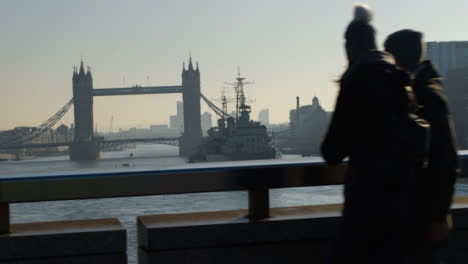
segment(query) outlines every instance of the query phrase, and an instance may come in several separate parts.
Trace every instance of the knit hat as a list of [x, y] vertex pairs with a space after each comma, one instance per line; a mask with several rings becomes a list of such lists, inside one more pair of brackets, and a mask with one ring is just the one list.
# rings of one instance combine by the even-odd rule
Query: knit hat
[[409, 29], [404, 29], [391, 34], [387, 39], [384, 44], [385, 50], [393, 55], [398, 63], [404, 66], [412, 68], [416, 66], [424, 59], [426, 51], [426, 45], [423, 38], [423, 33]]
[[349, 24], [345, 33], [346, 46], [346, 50], [350, 63], [356, 60], [364, 53], [370, 50], [377, 48], [375, 37], [375, 31], [370, 22], [372, 18], [372, 12], [369, 6], [363, 4], [357, 3], [354, 7], [354, 17], [353, 21]]

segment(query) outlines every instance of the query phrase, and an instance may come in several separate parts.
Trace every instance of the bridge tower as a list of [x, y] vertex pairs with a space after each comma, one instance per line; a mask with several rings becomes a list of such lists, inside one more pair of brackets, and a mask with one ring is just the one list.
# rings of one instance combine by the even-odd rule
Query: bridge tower
[[190, 56], [189, 63], [187, 71], [184, 64], [182, 74], [182, 93], [183, 101], [184, 123], [184, 132], [180, 141], [179, 148], [179, 152], [180, 156], [188, 157], [197, 152], [202, 142], [201, 116], [200, 103], [200, 73], [197, 62], [196, 69], [194, 69], [191, 58]]
[[99, 148], [94, 136], [93, 121], [93, 96], [92, 92], [93, 88], [93, 81], [90, 68], [85, 72], [83, 61], [81, 59], [81, 63], [79, 73], [75, 67], [73, 75], [73, 92], [74, 114], [74, 136], [73, 143], [70, 147], [70, 160], [95, 160], [99, 158]]

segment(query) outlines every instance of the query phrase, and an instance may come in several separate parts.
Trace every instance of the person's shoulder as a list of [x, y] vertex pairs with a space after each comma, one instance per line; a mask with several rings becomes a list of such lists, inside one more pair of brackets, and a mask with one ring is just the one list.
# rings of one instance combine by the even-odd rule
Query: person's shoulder
[[442, 79], [439, 73], [434, 65], [431, 61], [427, 60], [423, 62], [416, 68], [416, 69], [414, 73], [415, 77], [415, 82], [422, 85], [429, 85], [440, 90], [442, 89]]
[[388, 84], [395, 84], [395, 82], [407, 84], [409, 79], [406, 73], [397, 69], [394, 63], [393, 57], [387, 53], [376, 50], [371, 50], [365, 54], [357, 61], [347, 69], [341, 80], [341, 84], [342, 88], [348, 86], [361, 86], [359, 90], [364, 93], [368, 92], [366, 88], [367, 87], [372, 90], [375, 90], [375, 87], [382, 87]]
[[393, 57], [389, 54], [383, 51], [377, 50], [371, 50], [365, 54], [360, 60], [360, 63], [365, 66], [368, 65], [384, 65], [389, 67], [393, 67], [395, 64]]
[[431, 61], [425, 61], [415, 70], [414, 75], [415, 77], [414, 84], [416, 92], [427, 96], [444, 98], [443, 92], [443, 88], [442, 79], [437, 70]]
[[432, 62], [428, 61], [425, 61], [416, 69], [415, 73], [414, 90], [419, 103], [421, 103], [424, 107], [428, 108], [432, 108], [438, 111], [442, 114], [446, 113], [448, 110], [448, 103], [443, 91], [442, 79], [439, 74]]
[[366, 54], [362, 57], [356, 65], [355, 73], [364, 75], [369, 77], [372, 76], [378, 76], [382, 74], [388, 75], [398, 71], [395, 65], [393, 57], [387, 53], [377, 50], [371, 50]]

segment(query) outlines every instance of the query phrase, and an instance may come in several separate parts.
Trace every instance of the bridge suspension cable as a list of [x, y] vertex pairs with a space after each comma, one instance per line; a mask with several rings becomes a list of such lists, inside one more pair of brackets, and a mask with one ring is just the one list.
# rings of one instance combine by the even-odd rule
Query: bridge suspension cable
[[70, 99], [61, 109], [46, 121], [44, 122], [33, 131], [33, 133], [26, 135], [21, 135], [6, 143], [0, 145], [1, 146], [3, 147], [9, 145], [21, 145], [38, 137], [44, 132], [54, 127], [68, 111], [73, 104], [73, 99]]
[[39, 126], [38, 129], [43, 130], [52, 128], [68, 111], [73, 103], [73, 99], [70, 99], [58, 112], [46, 121]]

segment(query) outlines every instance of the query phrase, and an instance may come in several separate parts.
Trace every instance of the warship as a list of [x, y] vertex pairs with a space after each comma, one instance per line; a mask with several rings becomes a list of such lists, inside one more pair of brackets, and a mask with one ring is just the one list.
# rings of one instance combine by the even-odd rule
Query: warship
[[223, 92], [222, 99], [222, 109], [215, 106], [203, 96], [202, 97], [216, 113], [219, 117], [217, 126], [208, 130], [208, 136], [204, 138], [199, 150], [196, 154], [191, 157], [190, 162], [213, 161], [233, 161], [244, 160], [267, 159], [280, 158], [280, 153], [273, 145], [272, 139], [267, 132], [267, 128], [259, 122], [254, 121], [250, 119], [251, 106], [247, 104], [246, 97], [244, 91], [244, 86], [251, 83], [245, 82], [245, 78], [241, 77], [239, 69], [236, 82], [232, 84], [235, 88], [236, 100], [236, 107], [235, 116], [227, 115], [227, 99]]

